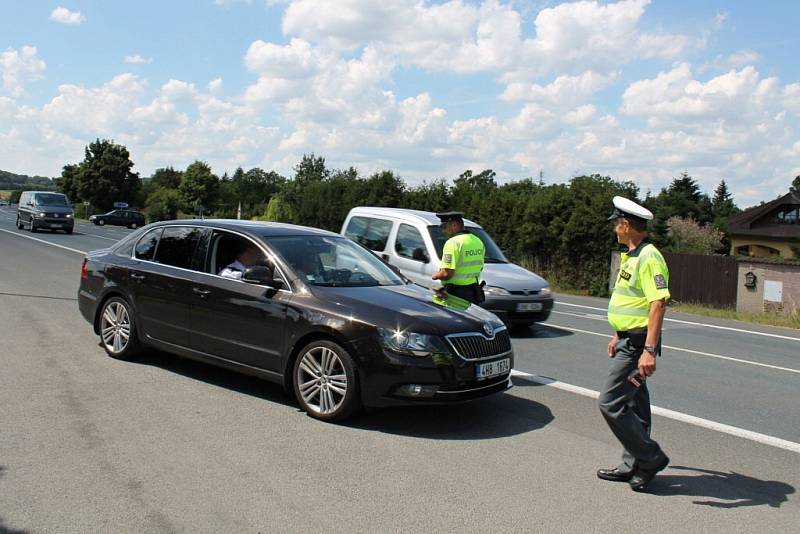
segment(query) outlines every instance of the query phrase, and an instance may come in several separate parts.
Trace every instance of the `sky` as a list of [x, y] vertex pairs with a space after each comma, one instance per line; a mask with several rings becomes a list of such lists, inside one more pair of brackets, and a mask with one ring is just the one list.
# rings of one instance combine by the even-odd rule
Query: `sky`
[[642, 194], [656, 193], [685, 171], [710, 195], [723, 178], [741, 208], [782, 196], [800, 170], [800, 64], [797, 60], [800, 1], [640, 0], [562, 2], [506, 0], [322, 0], [18, 1], [0, 0], [0, 169], [21, 174], [59, 176], [64, 165], [82, 161], [85, 146], [98, 137], [126, 145], [139, 175], [148, 176], [159, 167], [184, 168], [195, 160], [207, 161], [218, 175], [257, 166], [289, 177], [305, 153], [324, 157], [329, 169], [356, 167], [362, 175], [391, 169], [410, 185], [492, 168], [499, 183], [531, 177], [560, 184], [579, 174], [599, 174], [636, 182]]

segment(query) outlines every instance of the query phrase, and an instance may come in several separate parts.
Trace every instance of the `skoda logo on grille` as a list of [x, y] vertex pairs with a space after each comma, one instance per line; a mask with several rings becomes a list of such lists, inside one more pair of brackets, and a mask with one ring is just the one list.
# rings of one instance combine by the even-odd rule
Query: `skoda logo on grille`
[[493, 334], [494, 330], [491, 324], [487, 322], [488, 323], [484, 323], [483, 328], [484, 331], [487, 336], [491, 337]]

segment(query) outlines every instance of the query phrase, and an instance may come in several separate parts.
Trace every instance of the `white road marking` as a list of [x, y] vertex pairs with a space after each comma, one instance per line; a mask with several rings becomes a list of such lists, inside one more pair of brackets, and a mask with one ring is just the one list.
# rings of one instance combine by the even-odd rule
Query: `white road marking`
[[[653, 414], [689, 424], [746, 439], [767, 445], [791, 451], [800, 454], [800, 443], [794, 442], [705, 419], [679, 412], [656, 406], [652, 406], [651, 410]], [[510, 375], [539, 384], [556, 388], [565, 391], [596, 399], [599, 397], [599, 392], [574, 385], [520, 371], [513, 369]]]
[[80, 231], [81, 234], [98, 238], [112, 241], [116, 242], [121, 241], [119, 240], [123, 238], [111, 238], [91, 233], [89, 233], [83, 230]]
[[[770, 333], [749, 330], [743, 329], [710, 324], [667, 318], [665, 317], [664, 321], [711, 328], [745, 333], [800, 342], [800, 338]], [[555, 304], [560, 305], [570, 306], [594, 310], [607, 311], [605, 308], [600, 308], [591, 306], [575, 304], [561, 301], [557, 301]]]
[[88, 252], [68, 247], [30, 236], [7, 230], [1, 228], [0, 231], [22, 238], [28, 239], [63, 249], [83, 255]]
[[[678, 347], [667, 345], [661, 345], [664, 348], [725, 360], [757, 366], [800, 374], [800, 369], [796, 369], [778, 366], [731, 357], [709, 353]], [[603, 337], [610, 339], [611, 333], [601, 333], [579, 329], [573, 327], [555, 324], [548, 322], [543, 322], [539, 324], [565, 330]]]

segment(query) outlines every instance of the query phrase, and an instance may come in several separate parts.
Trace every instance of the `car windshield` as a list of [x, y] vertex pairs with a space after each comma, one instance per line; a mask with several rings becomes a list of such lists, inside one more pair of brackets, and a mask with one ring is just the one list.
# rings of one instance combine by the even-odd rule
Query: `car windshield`
[[373, 254], [359, 245], [345, 238], [321, 236], [283, 236], [266, 239], [267, 243], [278, 253], [302, 280], [314, 286], [343, 287], [360, 287], [405, 285], [405, 281]]
[[[466, 230], [475, 235], [484, 243], [486, 251], [485, 254], [485, 263], [508, 263], [508, 261], [498, 246], [482, 228], [471, 227], [467, 227]], [[442, 230], [440, 226], [434, 225], [429, 225], [428, 230], [435, 246], [438, 258], [441, 258], [445, 242], [447, 241], [447, 237]]]
[[60, 194], [36, 194], [36, 204], [42, 206], [60, 206], [64, 207], [69, 206], [67, 199], [64, 195]]

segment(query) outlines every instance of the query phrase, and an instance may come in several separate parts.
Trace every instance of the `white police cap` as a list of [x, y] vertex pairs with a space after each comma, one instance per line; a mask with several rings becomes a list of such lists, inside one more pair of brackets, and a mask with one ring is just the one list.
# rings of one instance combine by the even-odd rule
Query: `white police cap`
[[612, 220], [622, 217], [633, 217], [647, 221], [653, 219], [653, 215], [652, 212], [645, 208], [626, 198], [619, 196], [613, 197], [614, 211], [608, 220]]

